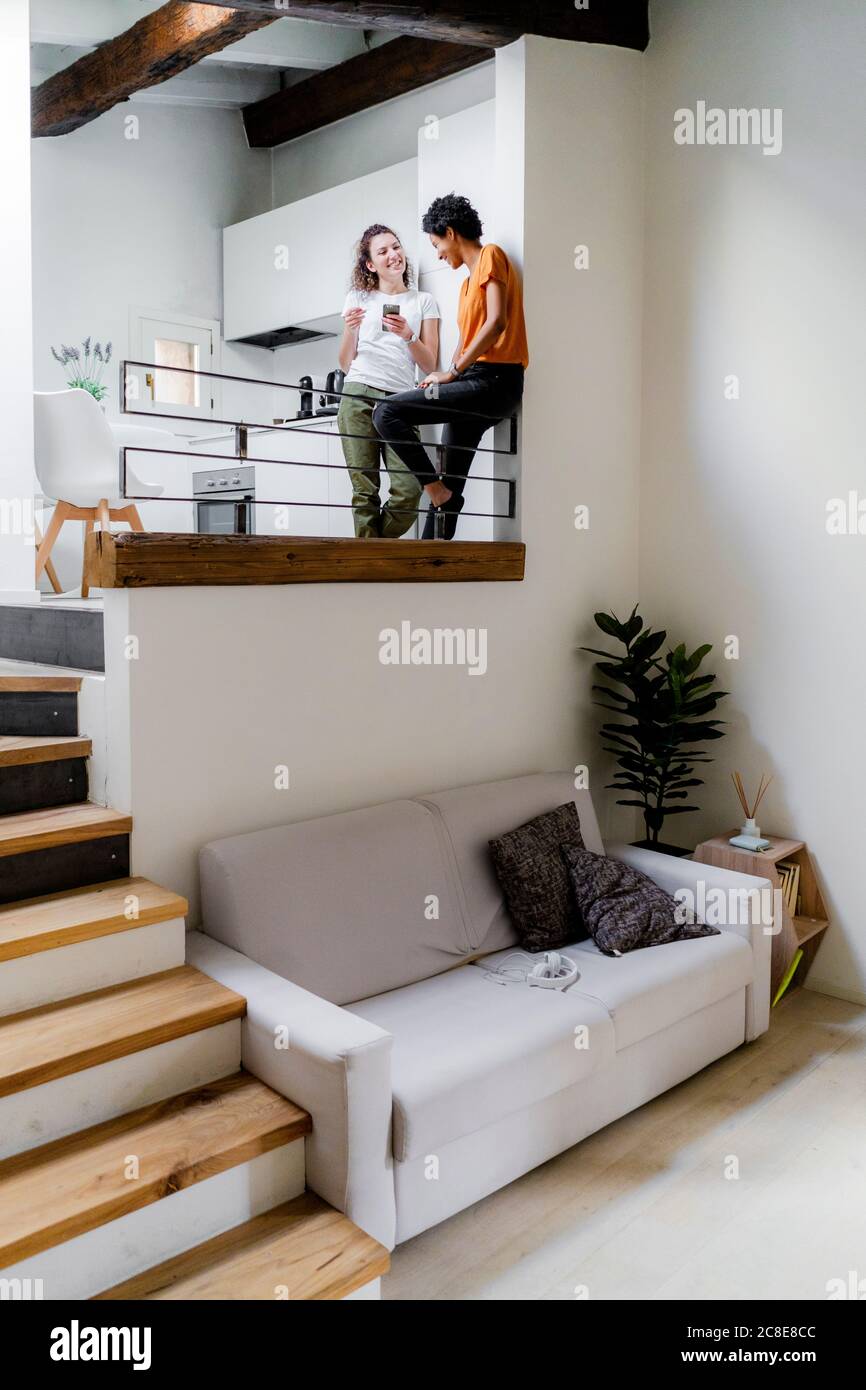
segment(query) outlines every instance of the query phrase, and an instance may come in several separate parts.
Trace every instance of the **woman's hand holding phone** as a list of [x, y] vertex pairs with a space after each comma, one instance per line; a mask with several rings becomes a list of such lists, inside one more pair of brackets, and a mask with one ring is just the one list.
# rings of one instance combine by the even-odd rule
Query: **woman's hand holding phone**
[[[384, 331], [395, 333], [406, 342], [413, 336], [411, 326], [405, 318], [397, 312], [391, 313], [383, 313], [382, 326]], [[385, 309], [396, 307], [386, 305]]]

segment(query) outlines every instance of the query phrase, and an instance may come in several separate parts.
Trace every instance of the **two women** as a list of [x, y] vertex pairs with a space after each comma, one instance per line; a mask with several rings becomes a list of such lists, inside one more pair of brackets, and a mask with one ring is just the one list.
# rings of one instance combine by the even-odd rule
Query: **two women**
[[[431, 503], [422, 536], [434, 539], [436, 512], [443, 513], [443, 537], [453, 539], [467, 478], [480, 438], [494, 423], [512, 414], [521, 400], [528, 352], [520, 284], [515, 271], [501, 247], [481, 244], [482, 222], [467, 199], [452, 193], [433, 202], [421, 222], [440, 260], [456, 271], [465, 267], [470, 271], [461, 288], [458, 312], [459, 342], [447, 371], [427, 370], [419, 388], [404, 390], [375, 406], [372, 419], [376, 430], [428, 494]], [[417, 434], [418, 425], [443, 422], [444, 469], [438, 476]]]
[[[439, 352], [439, 312], [433, 297], [412, 288], [411, 268], [396, 233], [380, 223], [367, 227], [359, 243], [350, 292], [342, 312], [345, 324], [339, 351], [339, 365], [346, 374], [338, 419], [344, 454], [352, 482], [355, 534], [359, 537], [398, 538], [410, 529], [417, 516], [421, 494], [421, 482], [387, 445], [383, 450], [390, 481], [390, 496], [383, 506], [380, 497], [380, 456], [384, 446], [372, 422], [376, 403], [394, 394], [412, 393], [417, 367], [426, 378], [436, 369]], [[417, 429], [410, 423], [407, 434], [420, 450]]]

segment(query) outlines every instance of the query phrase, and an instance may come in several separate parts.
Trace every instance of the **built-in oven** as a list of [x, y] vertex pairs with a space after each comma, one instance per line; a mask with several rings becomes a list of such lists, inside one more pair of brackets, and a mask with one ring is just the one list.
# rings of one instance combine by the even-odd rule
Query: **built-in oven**
[[197, 533], [220, 535], [237, 534], [246, 535], [255, 533], [255, 469], [251, 466], [230, 467], [193, 472], [193, 493], [195, 504]]

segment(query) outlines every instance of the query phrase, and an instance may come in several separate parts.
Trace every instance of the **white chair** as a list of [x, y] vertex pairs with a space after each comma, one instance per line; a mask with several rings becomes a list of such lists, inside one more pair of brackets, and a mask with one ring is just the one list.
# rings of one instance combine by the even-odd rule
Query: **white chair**
[[[132, 531], [144, 531], [137, 507], [122, 495], [120, 479], [120, 450], [124, 445], [145, 447], [155, 452], [176, 447], [176, 439], [167, 431], [148, 427], [109, 424], [91, 393], [77, 387], [58, 392], [34, 392], [35, 469], [42, 493], [57, 503], [37, 552], [36, 581], [50, 562], [50, 555], [65, 520], [82, 520], [85, 524], [85, 539], [98, 521], [102, 530], [108, 531], [112, 521], [126, 521]], [[160, 497], [164, 488], [142, 483], [127, 464], [127, 484], [139, 496]], [[89, 588], [83, 567], [81, 593], [87, 598]]]

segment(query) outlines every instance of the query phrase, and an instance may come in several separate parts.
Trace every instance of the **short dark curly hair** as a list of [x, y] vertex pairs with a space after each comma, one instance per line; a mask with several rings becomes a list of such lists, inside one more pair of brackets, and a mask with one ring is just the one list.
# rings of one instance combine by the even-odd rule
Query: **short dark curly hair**
[[469, 240], [478, 240], [482, 234], [483, 227], [479, 215], [467, 198], [453, 192], [434, 200], [423, 217], [422, 228], [425, 233], [444, 236], [448, 227], [452, 228], [455, 233]]

